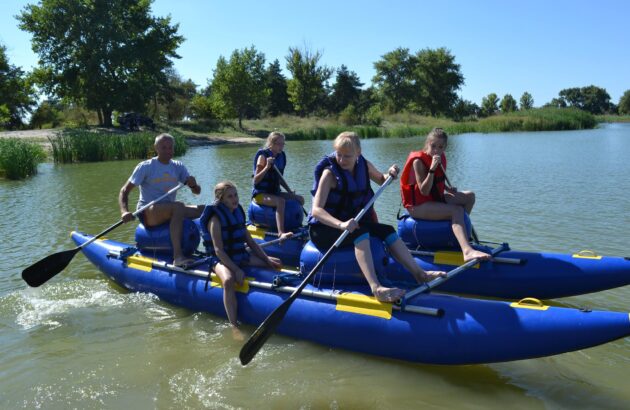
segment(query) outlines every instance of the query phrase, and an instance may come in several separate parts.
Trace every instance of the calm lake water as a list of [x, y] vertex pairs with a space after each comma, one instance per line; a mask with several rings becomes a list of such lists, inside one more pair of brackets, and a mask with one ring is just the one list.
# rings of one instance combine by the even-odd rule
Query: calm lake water
[[[75, 229], [96, 234], [119, 219], [116, 194], [138, 161], [70, 165], [40, 164], [38, 176], [21, 182], [0, 180], [0, 408], [307, 408], [418, 408], [422, 407], [529, 408], [630, 408], [630, 338], [587, 350], [545, 358], [506, 363], [455, 367], [416, 365], [327, 348], [307, 342], [274, 336], [248, 367], [241, 367], [237, 357], [242, 343], [234, 341], [225, 319], [168, 305], [149, 294], [130, 294], [106, 279], [81, 255], [77, 255], [68, 268], [39, 289], [29, 289], [21, 280], [20, 271], [48, 254], [74, 248], [68, 233]], [[451, 138], [448, 149], [450, 181], [461, 189], [475, 189], [478, 199], [472, 218], [481, 240], [508, 241], [513, 249], [567, 253], [589, 248], [605, 255], [630, 256], [630, 124], [610, 124], [588, 131], [459, 135]], [[209, 200], [215, 182], [229, 178], [239, 185], [243, 205], [249, 199], [251, 167], [255, 146], [192, 148], [182, 159], [204, 188], [199, 198], [186, 191], [178, 196], [188, 202], [201, 203]], [[289, 161], [286, 179], [292, 188], [307, 195], [312, 183], [312, 168], [319, 158], [332, 150], [330, 141], [289, 142], [286, 147]], [[396, 162], [402, 166], [409, 151], [421, 148], [424, 138], [363, 140], [363, 153], [381, 170]], [[622, 311], [630, 311], [630, 286], [595, 294], [558, 300], [563, 306]], [[376, 205], [380, 220], [393, 224], [400, 200], [397, 184], [392, 184]], [[132, 242], [133, 226], [121, 226], [107, 237]]]

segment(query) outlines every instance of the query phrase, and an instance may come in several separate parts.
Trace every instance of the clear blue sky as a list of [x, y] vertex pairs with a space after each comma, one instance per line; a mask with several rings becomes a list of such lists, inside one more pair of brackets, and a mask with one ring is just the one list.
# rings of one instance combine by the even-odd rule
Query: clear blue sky
[[[481, 98], [492, 92], [501, 97], [508, 93], [518, 100], [524, 91], [531, 92], [538, 107], [556, 97], [561, 89], [594, 85], [605, 88], [615, 104], [630, 85], [630, 0], [536, 0], [418, 1], [385, 0], [251, 1], [156, 0], [152, 6], [153, 14], [159, 16], [171, 15], [173, 23], [179, 23], [179, 31], [186, 39], [178, 51], [182, 58], [174, 63], [181, 76], [201, 86], [207, 85], [219, 56], [229, 57], [233, 51], [254, 45], [270, 62], [277, 58], [284, 68], [289, 47], [307, 47], [322, 54], [321, 64], [336, 68], [344, 64], [368, 86], [374, 74], [373, 63], [386, 53], [403, 46], [414, 52], [426, 48], [447, 47], [455, 57], [465, 78], [465, 84], [460, 91], [462, 97], [480, 105]], [[0, 42], [7, 46], [10, 63], [28, 70], [37, 63], [37, 56], [31, 51], [29, 34], [19, 31], [15, 17], [29, 1], [0, 0]]]

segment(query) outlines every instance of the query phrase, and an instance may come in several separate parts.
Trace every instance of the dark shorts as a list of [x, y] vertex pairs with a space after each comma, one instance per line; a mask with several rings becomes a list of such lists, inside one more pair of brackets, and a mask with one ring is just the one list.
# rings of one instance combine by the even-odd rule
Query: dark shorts
[[[351, 247], [365, 238], [369, 236], [377, 238], [389, 245], [396, 240], [398, 236], [395, 230], [392, 226], [375, 222], [361, 222], [358, 229], [348, 235], [341, 244], [340, 247]], [[341, 235], [344, 231], [319, 223], [317, 224], [309, 225], [309, 232], [311, 240], [319, 250], [324, 252], [330, 248]]]

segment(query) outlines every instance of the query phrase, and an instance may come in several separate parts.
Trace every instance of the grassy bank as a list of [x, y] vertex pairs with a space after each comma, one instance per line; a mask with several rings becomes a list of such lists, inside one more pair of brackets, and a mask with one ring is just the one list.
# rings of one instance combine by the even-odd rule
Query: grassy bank
[[577, 109], [542, 108], [497, 115], [482, 119], [458, 122], [449, 119], [429, 117], [406, 113], [385, 116], [381, 126], [354, 125], [343, 125], [333, 119], [311, 118], [304, 118], [285, 116], [256, 120], [244, 121], [244, 126], [257, 136], [264, 137], [271, 131], [275, 129], [283, 131], [290, 140], [334, 139], [341, 131], [352, 130], [356, 132], [363, 138], [376, 138], [407, 137], [425, 135], [434, 127], [442, 127], [450, 134], [457, 134], [475, 132], [483, 133], [502, 132], [535, 131], [569, 130], [594, 128], [598, 122], [593, 115]]
[[[155, 132], [120, 133], [115, 132], [77, 129], [75, 130], [66, 130], [55, 136], [49, 138], [52, 149], [52, 156], [54, 161], [59, 163], [86, 162], [149, 158], [155, 154], [153, 146], [156, 134]], [[184, 138], [179, 133], [174, 133], [175, 143], [175, 156], [183, 155], [188, 148]]]
[[14, 180], [26, 178], [37, 173], [37, 165], [46, 159], [46, 154], [42, 146], [36, 143], [29, 142], [14, 138], [0, 138], [0, 177]]

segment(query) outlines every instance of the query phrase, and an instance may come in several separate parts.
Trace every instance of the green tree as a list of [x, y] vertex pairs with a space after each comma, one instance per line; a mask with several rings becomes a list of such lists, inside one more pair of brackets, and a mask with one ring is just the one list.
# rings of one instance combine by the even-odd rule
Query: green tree
[[266, 102], [269, 92], [266, 81], [265, 64], [265, 55], [257, 51], [254, 46], [240, 50], [234, 50], [228, 62], [222, 55], [218, 60], [211, 86], [212, 90], [210, 97], [214, 113], [221, 119], [227, 119], [238, 118], [239, 128], [242, 128], [242, 120], [246, 115], [253, 116], [257, 115]]
[[618, 110], [619, 114], [626, 115], [630, 115], [630, 89], [626, 90], [620, 99], [618, 105]]
[[553, 98], [552, 100], [544, 105], [544, 107], [567, 108], [567, 105], [566, 101], [562, 98]]
[[412, 80], [413, 62], [408, 48], [398, 48], [393, 51], [384, 54], [379, 61], [375, 62], [374, 66], [376, 73], [372, 80], [381, 97], [382, 103], [385, 109], [393, 113], [400, 112], [410, 104], [414, 93]]
[[41, 129], [44, 125], [49, 124], [54, 128], [58, 126], [61, 122], [62, 116], [61, 110], [59, 104], [54, 101], [47, 100], [41, 102], [37, 108], [31, 116], [30, 123], [30, 127]]
[[603, 114], [611, 111], [612, 105], [610, 101], [610, 97], [606, 90], [602, 88], [591, 85], [590, 86], [579, 88], [575, 87], [561, 90], [559, 94], [560, 99], [564, 100], [567, 106], [574, 107], [581, 109], [596, 115], [599, 114]]
[[517, 103], [515, 99], [510, 95], [512, 94], [506, 94], [502, 99], [500, 105], [501, 103], [501, 112], [503, 113], [507, 113], [517, 111]]
[[460, 71], [460, 65], [455, 63], [455, 57], [445, 48], [434, 49], [424, 49], [416, 53], [413, 60], [412, 81], [414, 85], [414, 92], [412, 96], [416, 110], [433, 116], [450, 113], [458, 98], [456, 92], [464, 82], [464, 78]]
[[332, 111], [338, 114], [351, 104], [353, 105], [353, 110], [357, 113], [356, 106], [359, 101], [363, 84], [356, 73], [348, 70], [346, 66], [342, 65], [337, 71], [335, 82], [332, 87]]
[[175, 51], [184, 39], [177, 34], [178, 25], [170, 25], [170, 17], [158, 18], [151, 16], [151, 0], [81, 0], [42, 0], [38, 5], [28, 4], [19, 16], [20, 28], [33, 35], [32, 43], [33, 49], [39, 56], [41, 66], [37, 77], [46, 92], [75, 102], [97, 112], [102, 125], [111, 126], [111, 115], [113, 111], [144, 111], [146, 105], [162, 86], [168, 84], [165, 69], [172, 66], [171, 58], [179, 58]]
[[35, 91], [28, 76], [19, 68], [9, 63], [5, 46], [0, 45], [0, 127], [12, 129], [19, 127], [23, 124], [22, 120], [27, 113], [30, 112], [31, 108], [35, 103], [34, 99]]
[[180, 120], [191, 115], [190, 108], [192, 99], [196, 94], [196, 84], [190, 79], [185, 81], [177, 72], [173, 67], [166, 70], [167, 78], [167, 85], [161, 88], [158, 93], [154, 96], [152, 105], [150, 111], [152, 117], [171, 122]]
[[525, 110], [532, 109], [534, 104], [534, 100], [531, 94], [527, 92], [524, 92], [521, 97], [520, 100], [520, 108], [521, 110]]
[[268, 115], [276, 116], [283, 113], [288, 113], [292, 112], [292, 108], [287, 91], [287, 79], [282, 73], [280, 63], [277, 58], [273, 63], [270, 63], [266, 71], [266, 75], [267, 87], [269, 88], [270, 92], [267, 108], [266, 110]]
[[467, 117], [474, 117], [478, 115], [480, 110], [478, 105], [468, 100], [458, 98], [453, 107], [451, 114], [455, 120], [461, 120]]
[[491, 93], [484, 97], [483, 97], [480, 110], [480, 116], [487, 117], [495, 114], [498, 110], [499, 98], [495, 93]]
[[292, 73], [292, 78], [288, 80], [288, 86], [287, 90], [289, 99], [293, 106], [300, 116], [304, 116], [313, 112], [320, 107], [326, 96], [325, 84], [332, 75], [332, 70], [325, 66], [318, 66], [321, 55], [319, 52], [313, 52], [307, 49], [301, 50], [297, 48], [289, 48], [289, 53], [286, 58], [287, 68]]

